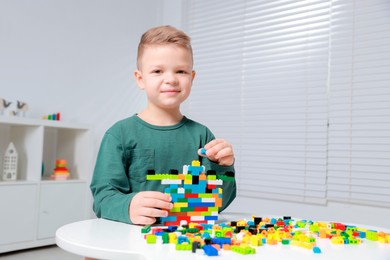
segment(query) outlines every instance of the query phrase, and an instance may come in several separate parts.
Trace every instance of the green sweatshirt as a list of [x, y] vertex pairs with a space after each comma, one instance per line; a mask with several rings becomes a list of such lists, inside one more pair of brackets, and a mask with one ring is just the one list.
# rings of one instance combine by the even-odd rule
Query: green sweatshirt
[[[206, 170], [214, 170], [219, 174], [224, 174], [228, 171], [234, 172], [234, 166], [221, 166], [197, 154], [197, 150], [215, 138], [211, 131], [206, 127], [185, 117], [176, 125], [168, 126], [157, 126], [149, 124], [141, 119], [136, 115], [132, 116], [116, 123], [106, 132], [101, 143], [90, 187], [94, 198], [94, 211], [98, 217], [109, 219], [126, 223], [131, 223], [129, 216], [129, 206], [134, 195], [141, 191], [163, 191], [166, 186], [157, 181], [146, 181], [147, 171], [153, 169], [157, 173], [168, 173], [170, 169], [177, 169], [181, 174], [183, 165], [191, 165], [193, 160], [199, 160]], [[226, 208], [234, 199], [236, 195], [236, 181], [223, 181], [223, 205], [220, 211]]]

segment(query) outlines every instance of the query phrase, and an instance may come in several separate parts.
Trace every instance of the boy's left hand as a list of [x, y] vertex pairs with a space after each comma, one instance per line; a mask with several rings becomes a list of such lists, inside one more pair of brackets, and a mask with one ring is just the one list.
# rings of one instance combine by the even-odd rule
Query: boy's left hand
[[215, 139], [205, 145], [203, 149], [206, 149], [206, 155], [202, 154], [201, 153], [201, 149], [198, 150], [198, 154], [201, 156], [205, 156], [210, 160], [219, 164], [220, 165], [225, 166], [229, 166], [233, 165], [234, 161], [234, 154], [233, 150], [232, 145], [225, 140], [223, 139]]

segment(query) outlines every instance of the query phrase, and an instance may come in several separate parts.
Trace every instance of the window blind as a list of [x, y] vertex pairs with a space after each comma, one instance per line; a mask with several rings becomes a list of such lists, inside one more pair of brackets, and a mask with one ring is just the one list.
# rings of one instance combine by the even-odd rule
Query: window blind
[[217, 137], [225, 138], [233, 144], [236, 156], [236, 169], [239, 195], [244, 196], [297, 201], [311, 203], [324, 203], [326, 199], [327, 133], [327, 93], [330, 9], [330, 1], [237, 1], [233, 0], [215, 1], [189, 0], [186, 18], [187, 23], [186, 30], [192, 38], [197, 75], [190, 98], [186, 104], [186, 111], [190, 117], [210, 127]]
[[331, 50], [329, 97], [329, 149], [328, 196], [330, 200], [390, 207], [390, 57], [390, 2], [386, 0], [356, 1], [352, 0], [332, 1]]

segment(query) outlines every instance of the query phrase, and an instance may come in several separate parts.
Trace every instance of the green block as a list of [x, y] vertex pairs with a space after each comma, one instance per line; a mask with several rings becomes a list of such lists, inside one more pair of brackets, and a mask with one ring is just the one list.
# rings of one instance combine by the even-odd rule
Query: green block
[[225, 181], [234, 181], [235, 179], [236, 178], [224, 175], [217, 175], [217, 178], [222, 180]]
[[157, 175], [146, 175], [146, 180], [160, 180]]
[[151, 229], [151, 225], [146, 225], [148, 226], [144, 226], [141, 230], [141, 233], [148, 233]]
[[183, 243], [181, 244], [176, 244], [176, 250], [181, 250], [179, 251], [187, 250], [185, 251], [190, 250], [188, 251], [192, 250], [192, 245], [190, 244]]
[[162, 236], [163, 244], [168, 244], [169, 242], [169, 234], [167, 232], [163, 232]]
[[212, 198], [213, 197], [211, 193], [210, 194], [202, 193], [197, 195], [199, 196], [197, 197], [202, 198]]
[[170, 212], [181, 212], [181, 208], [179, 207], [172, 207], [174, 208], [170, 209]]
[[152, 234], [148, 234], [146, 237], [146, 242], [149, 244], [156, 244], [156, 239], [157, 241], [156, 235]]
[[180, 211], [181, 212], [194, 212], [194, 207], [182, 207]]

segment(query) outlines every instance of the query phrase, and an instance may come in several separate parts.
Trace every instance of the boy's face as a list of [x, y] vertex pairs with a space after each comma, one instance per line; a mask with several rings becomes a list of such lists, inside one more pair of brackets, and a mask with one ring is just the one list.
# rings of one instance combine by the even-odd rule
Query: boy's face
[[140, 61], [140, 69], [135, 71], [135, 75], [138, 86], [146, 92], [148, 100], [148, 105], [161, 109], [178, 109], [181, 103], [186, 100], [190, 93], [193, 80], [195, 76], [195, 73], [192, 69], [192, 57], [190, 51], [184, 48], [173, 45], [152, 45], [150, 46], [146, 46]]

